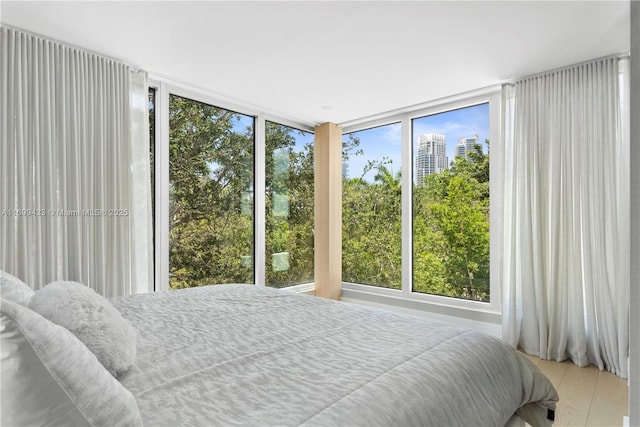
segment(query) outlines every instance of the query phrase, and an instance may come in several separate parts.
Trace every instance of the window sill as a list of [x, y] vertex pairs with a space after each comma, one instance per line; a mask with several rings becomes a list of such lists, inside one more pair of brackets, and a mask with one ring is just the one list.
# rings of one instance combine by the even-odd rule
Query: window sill
[[[501, 313], [491, 310], [488, 304], [420, 294], [412, 294], [408, 298], [399, 290], [383, 288], [351, 283], [342, 283], [341, 301], [349, 303], [376, 307], [392, 311], [438, 319], [485, 332], [501, 339], [502, 334]], [[315, 283], [308, 283], [284, 288], [280, 290], [295, 293], [315, 295]], [[453, 304], [422, 300], [430, 297], [446, 300], [452, 300]], [[469, 305], [485, 306], [488, 308], [473, 308], [456, 306], [455, 303], [465, 303]]]
[[294, 285], [282, 288], [281, 289], [281, 290], [290, 292], [295, 293], [299, 293], [303, 294], [314, 295], [315, 293], [315, 284], [313, 283], [305, 283], [307, 284]]
[[[342, 300], [346, 302], [360, 303], [366, 305], [381, 306], [388, 309], [433, 317], [443, 317], [466, 326], [478, 327], [477, 322], [485, 324], [481, 329], [485, 329], [493, 335], [501, 336], [501, 313], [491, 309], [489, 304], [463, 300], [457, 300], [450, 298], [430, 296], [412, 293], [407, 295], [400, 290], [377, 288], [370, 286], [347, 283], [343, 283], [342, 290]], [[427, 301], [426, 298], [442, 300], [443, 301]]]

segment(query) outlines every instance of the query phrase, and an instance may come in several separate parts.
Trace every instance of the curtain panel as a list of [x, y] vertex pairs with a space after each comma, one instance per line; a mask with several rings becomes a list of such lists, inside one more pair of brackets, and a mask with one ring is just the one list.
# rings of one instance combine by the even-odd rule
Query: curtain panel
[[628, 141], [622, 136], [618, 58], [609, 58], [517, 81], [503, 88], [503, 135], [505, 151], [504, 176], [504, 261], [501, 278], [503, 293], [503, 337], [509, 343], [543, 359], [563, 361], [569, 358], [580, 367], [592, 364], [627, 378], [629, 293], [629, 216]]
[[1, 63], [0, 68], [1, 136], [0, 157], [0, 269], [20, 277], [36, 290], [54, 280], [69, 280], [81, 282], [107, 297], [152, 291], [152, 239], [149, 160], [149, 135], [147, 105], [148, 87], [146, 73], [109, 59], [13, 29], [0, 28]]

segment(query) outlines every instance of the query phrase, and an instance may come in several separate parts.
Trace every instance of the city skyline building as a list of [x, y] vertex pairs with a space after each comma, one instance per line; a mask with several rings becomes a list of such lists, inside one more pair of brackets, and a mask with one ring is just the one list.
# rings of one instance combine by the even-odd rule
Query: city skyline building
[[342, 166], [342, 174], [343, 180], [344, 180], [348, 179], [349, 171], [349, 166], [348, 161], [344, 160], [343, 159]]
[[468, 153], [475, 151], [475, 144], [479, 144], [478, 143], [479, 136], [477, 134], [472, 137], [468, 138], [463, 137], [458, 139], [458, 143], [456, 147], [455, 154], [456, 157], [460, 156], [469, 159]]
[[429, 133], [418, 136], [418, 150], [416, 158], [416, 181], [420, 186], [426, 176], [432, 174], [441, 172], [448, 168], [448, 159], [446, 151], [446, 135], [439, 133]]

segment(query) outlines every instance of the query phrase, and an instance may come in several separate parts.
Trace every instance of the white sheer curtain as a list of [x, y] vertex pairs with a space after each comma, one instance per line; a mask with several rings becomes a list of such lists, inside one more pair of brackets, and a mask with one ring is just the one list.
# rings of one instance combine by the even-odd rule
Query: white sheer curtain
[[569, 358], [580, 367], [593, 363], [626, 379], [628, 348], [629, 236], [628, 140], [622, 136], [618, 58], [609, 58], [525, 79], [504, 87], [504, 125], [505, 166], [503, 295], [503, 336], [508, 342], [544, 359], [561, 361]]
[[149, 139], [147, 105], [147, 75], [109, 59], [13, 29], [1, 28], [0, 100], [0, 180], [0, 269], [15, 275], [37, 289], [54, 280], [79, 281], [108, 297], [152, 291], [152, 250], [149, 165]]

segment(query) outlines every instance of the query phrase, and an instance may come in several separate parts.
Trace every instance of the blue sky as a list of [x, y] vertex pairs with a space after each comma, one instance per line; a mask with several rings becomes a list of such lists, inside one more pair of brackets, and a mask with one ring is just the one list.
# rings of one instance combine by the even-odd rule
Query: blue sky
[[[247, 128], [254, 126], [254, 117], [246, 115], [240, 113], [236, 113], [232, 122], [232, 130], [237, 133], [244, 134]], [[313, 143], [314, 135], [312, 132], [302, 131], [292, 128], [294, 130], [293, 135], [296, 142], [295, 145], [295, 151], [301, 151], [307, 143]]]
[[[377, 171], [369, 171], [364, 177], [362, 175], [364, 168], [370, 160], [375, 160], [382, 161], [386, 156], [392, 163], [385, 165], [394, 175], [401, 170], [401, 123], [391, 124], [352, 133], [359, 138], [360, 142], [358, 149], [362, 150], [364, 154], [357, 156], [351, 154], [348, 164], [348, 178], [355, 178], [361, 177], [370, 182]], [[347, 140], [347, 134], [342, 139]]]
[[[460, 137], [468, 138], [477, 134], [483, 145], [483, 151], [487, 153], [487, 148], [484, 143], [485, 139], [489, 139], [489, 103], [479, 105], [418, 118], [413, 120], [413, 142], [414, 156], [417, 151], [417, 139], [419, 135], [426, 133], [442, 133], [446, 135], [449, 162], [453, 160], [456, 146]], [[360, 147], [365, 153], [360, 156], [351, 156], [349, 163], [348, 178], [361, 177], [364, 166], [368, 160], [380, 160], [386, 156], [393, 162], [387, 166], [394, 174], [401, 169], [401, 130], [400, 123], [392, 124], [365, 130], [353, 133], [360, 138]], [[364, 178], [371, 181], [375, 172], [369, 172]]]
[[[417, 140], [419, 135], [426, 133], [442, 133], [446, 135], [447, 145], [447, 152], [450, 162], [454, 159], [455, 147], [461, 137], [468, 138], [477, 134], [483, 146], [483, 151], [487, 153], [487, 148], [484, 143], [485, 139], [489, 139], [489, 103], [478, 105], [436, 114], [419, 118], [413, 120], [413, 152], [417, 154]], [[361, 139], [359, 148], [364, 151], [363, 155], [349, 157], [348, 178], [361, 177], [365, 166], [369, 160], [381, 160], [385, 157], [389, 158], [392, 162], [386, 166], [394, 174], [401, 170], [401, 127], [400, 122], [360, 131], [353, 133]], [[253, 117], [241, 114], [237, 114], [233, 124], [234, 131], [243, 132], [249, 126], [253, 125]], [[296, 143], [296, 151], [300, 151], [305, 144], [313, 141], [313, 134], [308, 132], [301, 134], [295, 131], [294, 136]], [[363, 177], [369, 181], [373, 180], [376, 171], [370, 171]]]
[[296, 129], [293, 135], [295, 140], [295, 151], [298, 152], [302, 151], [305, 145], [309, 143], [313, 144], [314, 138], [314, 132], [300, 131]]

